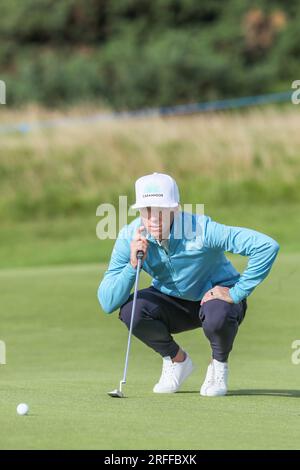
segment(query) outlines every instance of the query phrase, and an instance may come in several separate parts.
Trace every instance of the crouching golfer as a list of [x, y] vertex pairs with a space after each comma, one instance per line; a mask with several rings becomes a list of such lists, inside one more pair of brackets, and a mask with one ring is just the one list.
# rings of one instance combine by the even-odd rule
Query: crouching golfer
[[[212, 356], [200, 394], [204, 396], [219, 396], [227, 394], [228, 380], [228, 357], [239, 327], [244, 318], [247, 307], [246, 298], [268, 274], [279, 250], [279, 244], [268, 236], [250, 229], [223, 225], [213, 221], [208, 216], [179, 211], [179, 192], [175, 181], [168, 175], [156, 173], [139, 178], [136, 182], [136, 202], [133, 207], [140, 209], [140, 216], [120, 231], [113, 250], [109, 266], [98, 289], [98, 297], [103, 310], [109, 314], [120, 307], [119, 317], [129, 329], [133, 297], [130, 293], [135, 281], [137, 264], [136, 251], [144, 250], [143, 268], [153, 279], [151, 286], [138, 292], [133, 328], [133, 334], [144, 343], [162, 356], [163, 364], [161, 377], [152, 390], [156, 393], [175, 393], [193, 370], [191, 358], [175, 341], [171, 335], [201, 327], [211, 346]], [[237, 253], [249, 257], [247, 268], [240, 275], [225, 256], [224, 252]]]

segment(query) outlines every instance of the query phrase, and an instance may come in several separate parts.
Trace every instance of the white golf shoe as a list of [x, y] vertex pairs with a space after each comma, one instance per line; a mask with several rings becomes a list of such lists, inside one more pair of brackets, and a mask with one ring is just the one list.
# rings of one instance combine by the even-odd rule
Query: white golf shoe
[[213, 385], [214, 375], [214, 371], [213, 364], [211, 361], [210, 364], [208, 366], [206, 376], [204, 381], [202, 385], [200, 390], [200, 394], [203, 396], [206, 396], [206, 391], [209, 387]]
[[187, 377], [191, 374], [194, 369], [192, 361], [188, 354], [186, 352], [186, 359], [182, 362], [172, 362], [171, 357], [167, 356], [163, 358], [163, 364], [162, 373], [159, 382], [153, 387], [153, 392], [158, 393], [174, 393], [178, 391], [181, 385]]
[[222, 396], [226, 395], [228, 387], [228, 363], [224, 363], [213, 359], [211, 363], [209, 364], [205, 380], [200, 390], [200, 394], [203, 396], [211, 396], [209, 397], [218, 396]]

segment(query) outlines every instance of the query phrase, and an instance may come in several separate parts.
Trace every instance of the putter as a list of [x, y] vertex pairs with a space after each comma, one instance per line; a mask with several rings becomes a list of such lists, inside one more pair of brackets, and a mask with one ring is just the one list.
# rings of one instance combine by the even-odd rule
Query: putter
[[142, 259], [145, 253], [140, 249], [137, 253], [137, 258], [138, 262], [136, 276], [134, 293], [130, 325], [129, 332], [127, 347], [123, 377], [119, 384], [119, 388], [107, 393], [109, 396], [117, 398], [124, 398], [124, 394], [122, 391], [122, 385], [127, 383], [126, 382], [127, 371], [128, 365], [129, 353], [130, 349], [132, 332], [133, 322], [135, 311], [136, 302], [138, 287], [139, 278], [141, 267]]

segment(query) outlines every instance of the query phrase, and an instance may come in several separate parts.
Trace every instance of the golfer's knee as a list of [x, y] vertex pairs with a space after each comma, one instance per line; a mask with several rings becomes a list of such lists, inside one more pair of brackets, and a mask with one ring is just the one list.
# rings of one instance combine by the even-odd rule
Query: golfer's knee
[[[129, 329], [130, 325], [132, 312], [133, 303], [133, 300], [130, 300], [120, 308], [119, 319], [126, 324], [126, 325]], [[135, 311], [134, 316], [133, 326], [133, 330], [140, 324], [142, 317], [142, 312], [145, 307], [145, 304], [144, 299], [136, 299]]]
[[233, 319], [231, 314], [232, 306], [230, 303], [217, 299], [206, 302], [202, 307], [202, 319], [203, 327], [206, 332], [215, 333], [221, 332], [226, 329]]

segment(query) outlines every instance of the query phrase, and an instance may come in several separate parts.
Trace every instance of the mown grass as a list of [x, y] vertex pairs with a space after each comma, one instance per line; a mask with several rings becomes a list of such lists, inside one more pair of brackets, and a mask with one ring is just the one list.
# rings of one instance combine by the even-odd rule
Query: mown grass
[[[0, 270], [1, 294], [1, 338], [7, 344], [7, 364], [1, 367], [0, 413], [1, 417], [0, 449], [237, 449], [299, 449], [299, 365], [293, 365], [291, 358], [293, 341], [299, 337], [299, 301], [296, 294], [299, 280], [299, 255], [280, 253], [270, 275], [249, 298], [247, 314], [238, 334], [230, 360], [229, 396], [217, 399], [204, 398], [199, 395], [199, 388], [204, 378], [210, 354], [208, 342], [200, 329], [176, 335], [176, 339], [190, 354], [197, 368], [178, 393], [164, 396], [153, 394], [152, 389], [161, 372], [161, 358], [133, 337], [124, 400], [113, 400], [106, 393], [117, 386], [122, 375], [128, 331], [118, 319], [117, 312], [109, 316], [102, 313], [96, 298], [97, 286], [106, 267], [97, 265], [62, 267]], [[24, 401], [30, 405], [30, 415], [23, 417], [16, 415], [16, 405]], [[146, 287], [150, 280], [142, 277], [140, 287]], [[241, 267], [240, 258], [237, 267]]]

